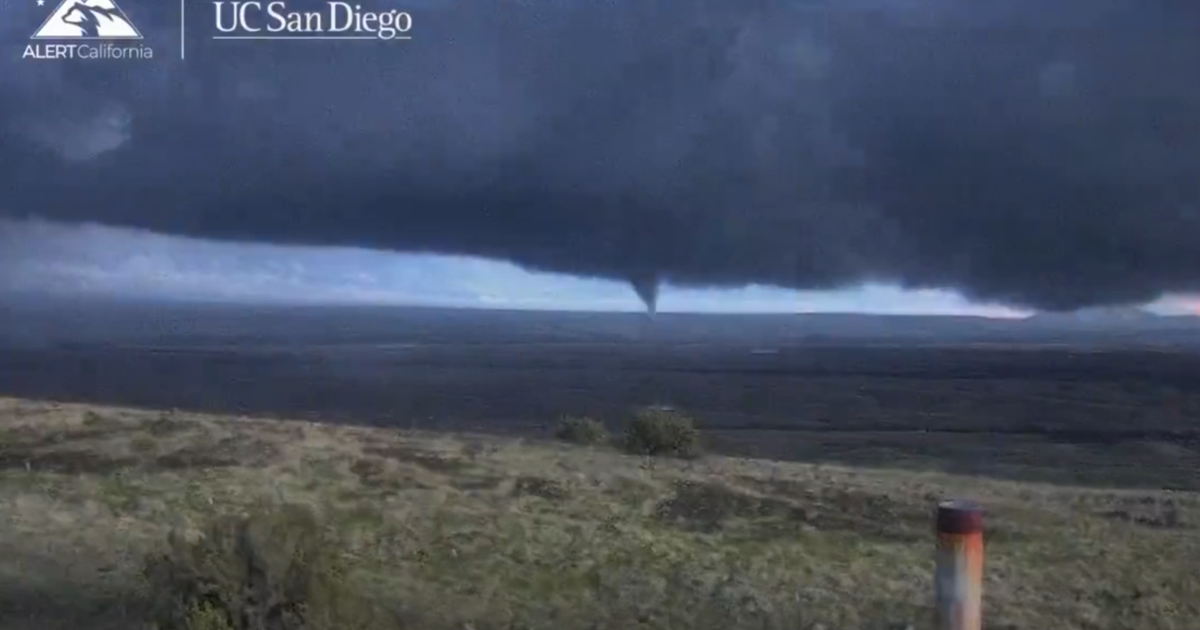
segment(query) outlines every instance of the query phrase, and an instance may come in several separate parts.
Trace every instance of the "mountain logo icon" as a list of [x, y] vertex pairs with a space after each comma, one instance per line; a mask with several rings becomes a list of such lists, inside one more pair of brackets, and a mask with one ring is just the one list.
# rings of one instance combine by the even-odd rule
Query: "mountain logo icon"
[[103, 40], [140, 40], [143, 36], [113, 0], [63, 0], [35, 33], [31, 39], [80, 39]]

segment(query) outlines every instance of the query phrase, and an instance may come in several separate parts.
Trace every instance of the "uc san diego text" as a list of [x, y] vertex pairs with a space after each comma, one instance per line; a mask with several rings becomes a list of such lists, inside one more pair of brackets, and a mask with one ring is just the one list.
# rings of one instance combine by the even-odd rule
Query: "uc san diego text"
[[361, 5], [340, 1], [328, 1], [323, 11], [297, 11], [288, 9], [286, 2], [230, 1], [213, 1], [216, 30], [225, 35], [269, 35], [283, 37], [290, 35], [371, 36], [386, 40], [407, 36], [413, 27], [410, 13], [396, 10], [378, 11], [365, 10]]

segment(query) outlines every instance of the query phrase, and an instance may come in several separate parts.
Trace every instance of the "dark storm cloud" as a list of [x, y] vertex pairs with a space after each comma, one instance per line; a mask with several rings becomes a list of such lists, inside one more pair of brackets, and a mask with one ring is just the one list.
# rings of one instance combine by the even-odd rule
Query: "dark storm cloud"
[[628, 279], [649, 295], [652, 277], [696, 285], [775, 284], [814, 289], [870, 280], [955, 288], [971, 296], [1050, 308], [1150, 300], [1162, 292], [1200, 289], [1200, 3], [1178, 0], [749, 0], [424, 2], [415, 6], [412, 42], [213, 42], [209, 3], [191, 4], [187, 61], [175, 57], [178, 16], [170, 3], [124, 0], [122, 5], [156, 49], [155, 61], [73, 63], [14, 59], [44, 14], [31, 3], [6, 3], [0, 70], [0, 213], [70, 222], [93, 222], [220, 239], [338, 245], [493, 256], [541, 269]]

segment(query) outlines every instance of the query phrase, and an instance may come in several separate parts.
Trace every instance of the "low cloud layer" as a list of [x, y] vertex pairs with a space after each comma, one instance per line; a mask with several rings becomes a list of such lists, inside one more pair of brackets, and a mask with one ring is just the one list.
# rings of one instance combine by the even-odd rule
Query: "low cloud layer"
[[[347, 248], [287, 246], [204, 241], [94, 225], [71, 226], [33, 221], [15, 222], [0, 220], [0, 304], [6, 296], [83, 296], [161, 301], [209, 301], [264, 304], [382, 305], [551, 310], [641, 311], [638, 298], [624, 282], [524, 270], [510, 263], [471, 257], [385, 252]], [[890, 287], [867, 286], [841, 291], [802, 292], [756, 285], [737, 289], [695, 289], [664, 286], [659, 304], [664, 312], [790, 313], [829, 312], [952, 314], [1016, 317], [1023, 313], [995, 306], [969, 303], [958, 296], [935, 290], [905, 291]]]
[[[212, 42], [209, 3], [191, 4], [187, 61], [176, 58], [178, 13], [172, 3], [126, 0], [120, 3], [159, 55], [151, 61], [21, 61], [18, 54], [47, 9], [8, 0], [1, 2], [0, 61], [0, 216], [101, 223], [211, 239], [342, 246], [491, 257], [538, 269], [646, 283], [734, 286], [756, 283], [808, 289], [878, 281], [959, 290], [970, 297], [1045, 308], [1148, 301], [1163, 293], [1200, 289], [1200, 80], [1200, 5], [1180, 0], [718, 0], [647, 2], [511, 1], [416, 4], [412, 42]], [[53, 258], [52, 246], [32, 243], [25, 255]]]

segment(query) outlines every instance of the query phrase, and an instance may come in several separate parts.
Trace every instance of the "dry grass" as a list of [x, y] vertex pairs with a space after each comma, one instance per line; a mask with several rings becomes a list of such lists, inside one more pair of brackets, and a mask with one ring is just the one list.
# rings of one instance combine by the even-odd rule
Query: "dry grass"
[[0, 617], [5, 628], [136, 628], [145, 615], [148, 588], [137, 576], [145, 556], [162, 551], [171, 529], [193, 536], [220, 515], [237, 514], [265, 502], [309, 504], [321, 515], [351, 571], [345, 579], [388, 614], [378, 627], [437, 629], [749, 628], [869, 630], [900, 622], [926, 628], [931, 586], [930, 512], [939, 498], [964, 495], [984, 502], [991, 511], [986, 596], [988, 628], [1188, 630], [1200, 624], [1200, 494], [1086, 489], [919, 472], [858, 469], [712, 457], [695, 461], [653, 460], [600, 449], [472, 436], [454, 436], [0, 400]]

